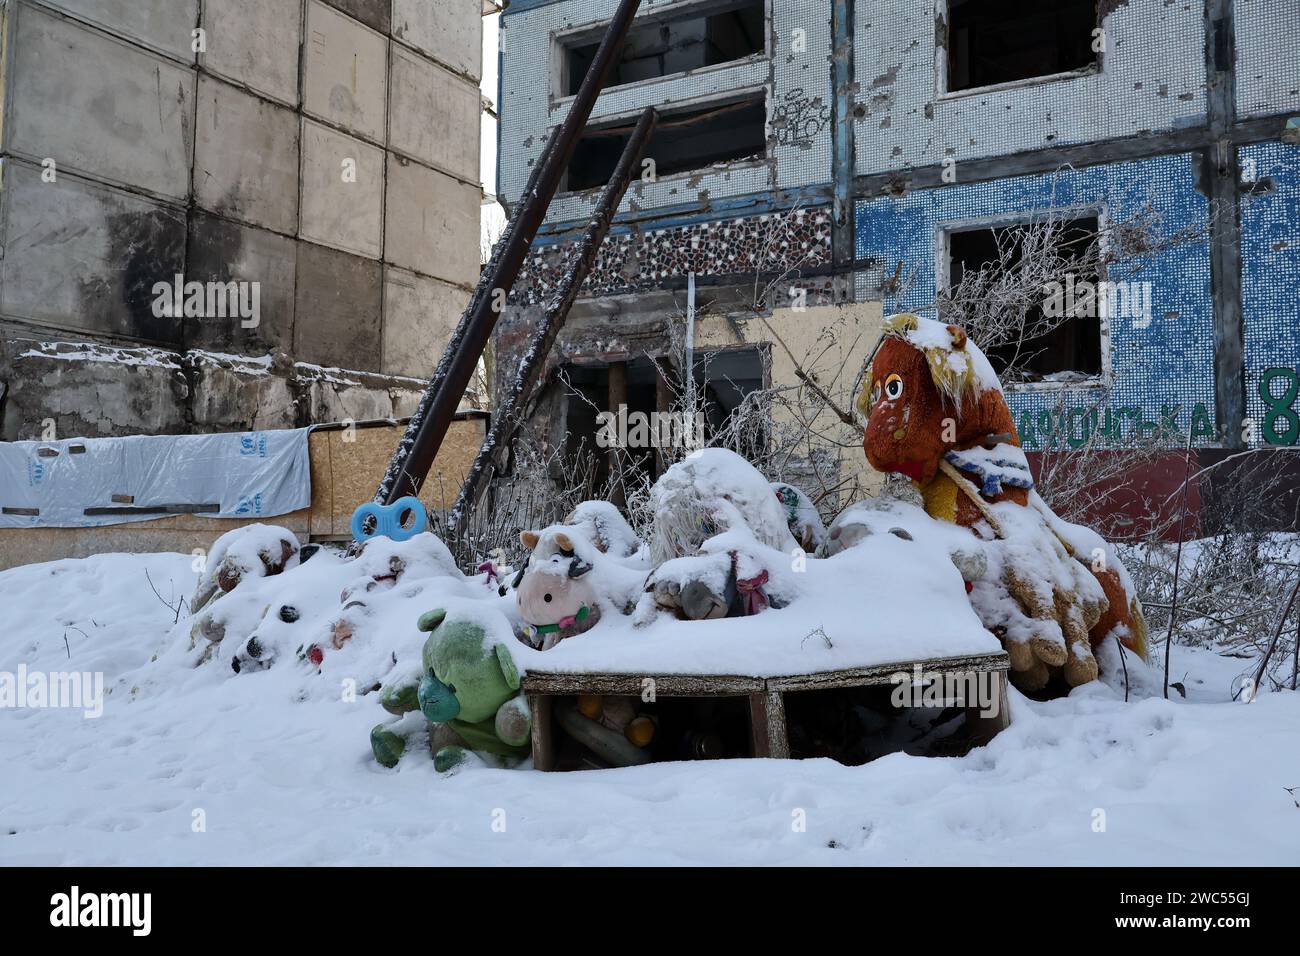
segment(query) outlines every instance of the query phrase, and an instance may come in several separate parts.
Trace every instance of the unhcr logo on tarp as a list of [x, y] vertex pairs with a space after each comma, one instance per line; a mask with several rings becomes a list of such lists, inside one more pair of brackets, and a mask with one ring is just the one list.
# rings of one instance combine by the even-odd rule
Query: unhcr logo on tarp
[[253, 456], [265, 458], [267, 454], [267, 438], [264, 432], [247, 433], [240, 436], [240, 456]]
[[238, 515], [246, 515], [250, 514], [259, 515], [263, 514], [263, 506], [262, 495], [260, 492], [252, 495], [240, 495], [235, 513]]

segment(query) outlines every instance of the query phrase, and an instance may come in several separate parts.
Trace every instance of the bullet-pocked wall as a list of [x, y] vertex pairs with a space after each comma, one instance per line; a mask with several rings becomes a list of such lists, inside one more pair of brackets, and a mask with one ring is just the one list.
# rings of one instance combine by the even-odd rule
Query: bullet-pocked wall
[[866, 279], [877, 288], [885, 278], [899, 275], [901, 294], [885, 296], [885, 311], [928, 311], [947, 273], [946, 232], [1044, 218], [1050, 210], [1060, 215], [1099, 216], [1103, 223], [1133, 221], [1148, 205], [1154, 212], [1160, 241], [1186, 234], [1195, 237], [1152, 253], [1126, 256], [1106, 270], [1108, 282], [1149, 285], [1150, 311], [1097, 319], [1101, 324], [1102, 371], [1082, 381], [1036, 383], [1008, 388], [1008, 396], [1024, 445], [1030, 449], [1084, 444], [1098, 430], [1105, 440], [1125, 441], [1170, 429], [1206, 445], [1215, 435], [1214, 349], [1209, 256], [1204, 231], [1209, 204], [1196, 188], [1191, 154], [923, 190], [857, 204], [857, 256], [876, 262]]
[[1300, 12], [1293, 0], [1233, 0], [1234, 34], [1237, 54], [1235, 68], [1236, 111], [1243, 118], [1296, 110], [1300, 102], [1300, 32], [1297, 28]]
[[[1205, 121], [1204, 10], [1203, 0], [1099, 0], [1076, 25], [1061, 24], [1058, 30], [1074, 29], [1083, 65], [1021, 79], [970, 86], [959, 83], [950, 52], [965, 25], [955, 16], [952, 0], [886, 0], [856, 6], [855, 71], [858, 84], [856, 172], [863, 174], [975, 159], [1166, 130]], [[960, 13], [979, 9], [977, 3], [963, 3], [954, 8]], [[1042, 46], [1050, 46], [1058, 37], [1046, 36]]]
[[[714, 163], [702, 145], [697, 161], [669, 153], [676, 144], [652, 138], [641, 175], [634, 178], [620, 207], [620, 220], [584, 289], [589, 294], [609, 294], [651, 287], [690, 272], [719, 275], [824, 265], [830, 261], [828, 194], [831, 160], [830, 5], [822, 2], [679, 0], [671, 3], [646, 0], [634, 24], [625, 65], [597, 100], [588, 127], [627, 124], [647, 106], [659, 107], [663, 121], [728, 107], [747, 96], [759, 105], [742, 118], [753, 127], [719, 134], [752, 144], [751, 154]], [[519, 0], [502, 16], [502, 116], [498, 186], [507, 203], [517, 199], [551, 131], [568, 114], [576, 81], [574, 53], [595, 44], [616, 7], [614, 0]], [[547, 224], [516, 290], [515, 301], [526, 304], [546, 295], [561, 278], [569, 241], [562, 224], [584, 221], [594, 208], [600, 187], [562, 190], [550, 207]], [[696, 143], [711, 134], [701, 129]]]
[[[481, 0], [37, 0], [0, 0], [3, 107], [0, 198], [0, 436], [9, 439], [72, 435], [275, 427], [341, 417], [376, 417], [406, 412], [444, 345], [478, 275]], [[179, 276], [181, 294], [160, 297], [157, 288]], [[185, 284], [203, 286], [196, 299]]]
[[[748, 37], [752, 53], [694, 67], [687, 64], [711, 57], [670, 59], [674, 49], [709, 42], [667, 32], [665, 64], [643, 69], [649, 75], [637, 80], [632, 72], [602, 90], [588, 125], [600, 126], [634, 118], [647, 106], [658, 106], [665, 116], [735, 102], [737, 95], [752, 94], [763, 99], [761, 149], [750, 159], [634, 180], [619, 211], [699, 204], [702, 197], [717, 200], [828, 181], [830, 161], [830, 5], [814, 0], [794, 3], [777, 0], [757, 0], [754, 17], [745, 20], [760, 33]], [[502, 113], [499, 188], [506, 201], [516, 200], [544, 146], [550, 129], [564, 120], [573, 98], [564, 80], [568, 49], [597, 39], [617, 6], [615, 0], [521, 0], [511, 5], [502, 19]], [[712, 12], [733, 10], [741, 4], [708, 0], [644, 0], [634, 27], [704, 19]], [[551, 206], [548, 222], [578, 220], [592, 211], [598, 188], [562, 193]], [[646, 156], [656, 160], [654, 141]]]

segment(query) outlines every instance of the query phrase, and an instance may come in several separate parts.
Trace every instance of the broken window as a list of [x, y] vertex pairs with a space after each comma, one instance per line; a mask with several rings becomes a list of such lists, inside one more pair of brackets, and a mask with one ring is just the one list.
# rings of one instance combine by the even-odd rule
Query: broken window
[[[712, 440], [717, 433], [725, 428], [731, 416], [737, 412], [748, 395], [764, 386], [764, 352], [757, 348], [735, 348], [698, 354], [695, 359], [695, 385], [704, 420], [703, 431], [706, 442]], [[743, 436], [750, 441], [752, 447], [744, 450], [747, 458], [756, 459], [767, 437], [756, 429]]]
[[[664, 111], [646, 146], [644, 160], [653, 160], [653, 174], [657, 177], [762, 155], [766, 152], [766, 101], [764, 93], [758, 92], [745, 97], [688, 110]], [[629, 139], [633, 126], [624, 122], [588, 127], [577, 144], [568, 169], [566, 189], [574, 191], [602, 186], [607, 183]]]
[[[957, 286], [968, 272], [998, 269], [1010, 275], [1021, 266], [1026, 245], [1033, 247], [1050, 241], [1051, 251], [1037, 250], [1030, 255], [1053, 255], [1064, 267], [1058, 280], [1062, 291], [1058, 302], [1051, 299], [1048, 290], [1016, 326], [1025, 334], [1011, 334], [985, 351], [995, 371], [1009, 382], [1080, 381], [1099, 377], [1103, 371], [1101, 327], [1095, 290], [1098, 279], [1095, 249], [1099, 236], [1099, 218], [1095, 215], [1044, 224], [1015, 224], [948, 232], [950, 286]], [[1039, 231], [1035, 242], [1025, 243], [1025, 231], [1033, 228]]]
[[950, 0], [948, 24], [948, 91], [953, 92], [1082, 69], [1098, 62], [1093, 47], [1093, 30], [1098, 26], [1094, 0]]
[[[630, 30], [620, 58], [613, 64], [602, 89], [733, 61], [765, 51], [764, 5], [762, 0], [734, 0], [730, 2], [702, 4], [669, 16], [641, 18]], [[562, 49], [560, 95], [575, 95], [596, 54], [606, 25], [560, 41]]]
[[[717, 435], [751, 392], [764, 386], [765, 352], [758, 348], [739, 348], [697, 354], [694, 362], [696, 399], [701, 414], [697, 417], [682, 414], [680, 371], [669, 358], [661, 357], [656, 362], [647, 357], [604, 363], [575, 363], [564, 366], [559, 379], [565, 390], [565, 457], [574, 462], [592, 461], [591, 488], [602, 488], [608, 482], [613, 465], [624, 469], [627, 488], [639, 482], [640, 477], [654, 482], [668, 463], [683, 456], [679, 452], [705, 446]], [[756, 429], [748, 436], [758, 451], [765, 436]], [[611, 446], [622, 450], [618, 456], [605, 454]], [[659, 453], [670, 448], [676, 452], [666, 455]]]

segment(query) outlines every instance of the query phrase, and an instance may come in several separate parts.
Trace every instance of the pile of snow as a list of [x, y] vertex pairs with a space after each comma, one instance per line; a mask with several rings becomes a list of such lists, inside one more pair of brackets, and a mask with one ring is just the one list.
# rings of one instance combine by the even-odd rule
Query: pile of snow
[[651, 488], [650, 505], [653, 515], [651, 560], [656, 567], [669, 560], [695, 554], [705, 540], [720, 532], [743, 525], [763, 546], [788, 553], [797, 546], [790, 532], [783, 509], [766, 479], [744, 458], [726, 449], [707, 448], [693, 453], [685, 460], [670, 467]]
[[[855, 769], [827, 761], [729, 760], [562, 774], [477, 768], [439, 777], [429, 760], [405, 760], [395, 771], [378, 768], [368, 751], [367, 732], [382, 714], [361, 673], [386, 648], [420, 640], [412, 618], [377, 610], [408, 587], [425, 589], [411, 604], [426, 609], [457, 593], [496, 592], [478, 579], [431, 575], [372, 590], [374, 657], [352, 641], [317, 668], [295, 660], [238, 676], [227, 666], [193, 666], [183, 620], [178, 653], [175, 605], [198, 584], [189, 555], [104, 555], [1, 572], [0, 672], [88, 670], [106, 675], [103, 716], [87, 720], [79, 709], [0, 709], [0, 858], [9, 865], [495, 864], [832, 864], [1285, 865], [1300, 856], [1300, 810], [1285, 788], [1300, 785], [1300, 694], [1265, 694], [1251, 704], [1229, 702], [1235, 679], [1253, 664], [1200, 649], [1174, 647], [1171, 677], [1187, 687], [1188, 698], [1123, 700], [1123, 692], [1099, 683], [1042, 705], [1012, 693], [1013, 724], [986, 747], [950, 760], [892, 755]], [[310, 594], [309, 575], [337, 607], [338, 591], [358, 573], [322, 552], [277, 580], [303, 578], [300, 604]], [[810, 601], [790, 625], [805, 634], [829, 608]], [[493, 607], [490, 599], [459, 597], [468, 607]], [[850, 569], [840, 555], [824, 565]]]

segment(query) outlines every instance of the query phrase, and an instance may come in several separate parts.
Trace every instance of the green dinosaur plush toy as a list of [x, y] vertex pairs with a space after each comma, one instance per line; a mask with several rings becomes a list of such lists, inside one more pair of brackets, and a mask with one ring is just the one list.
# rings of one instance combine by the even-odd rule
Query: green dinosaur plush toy
[[[411, 680], [382, 688], [380, 705], [401, 719], [418, 710], [432, 726], [433, 741], [457, 739], [438, 748], [433, 760], [439, 773], [459, 766], [470, 750], [498, 764], [509, 764], [528, 754], [532, 719], [520, 690], [520, 677], [507, 645], [488, 645], [484, 628], [472, 620], [447, 620], [447, 610], [437, 609], [420, 616], [418, 628], [430, 633], [423, 650], [423, 672], [418, 682]], [[371, 732], [372, 750], [377, 761], [387, 767], [395, 766], [408, 745], [410, 734], [417, 729], [407, 718], [378, 724]]]

